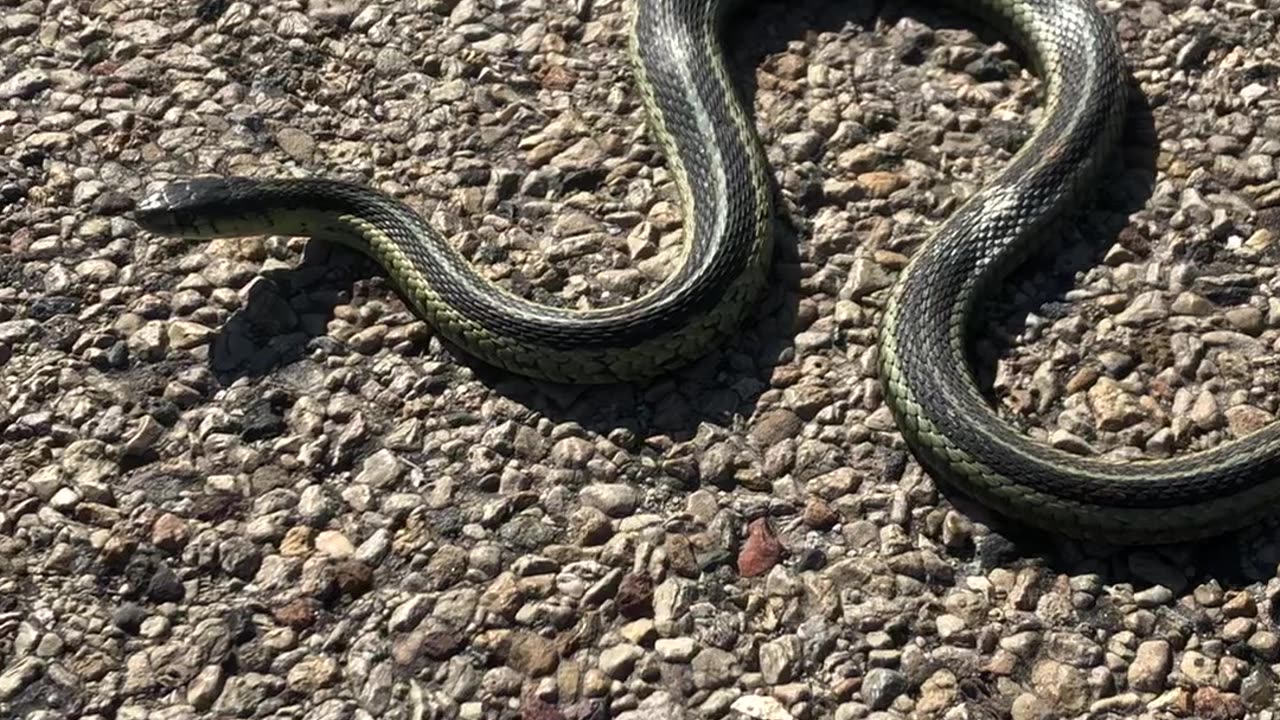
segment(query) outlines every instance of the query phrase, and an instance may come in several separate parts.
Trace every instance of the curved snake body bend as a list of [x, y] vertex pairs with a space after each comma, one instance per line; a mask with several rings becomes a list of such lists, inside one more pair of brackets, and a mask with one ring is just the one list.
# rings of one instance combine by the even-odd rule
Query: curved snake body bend
[[[889, 295], [881, 325], [879, 371], [890, 407], [909, 446], [929, 472], [1009, 516], [1049, 530], [1125, 543], [1151, 543], [1204, 537], [1247, 524], [1280, 500], [1280, 423], [1206, 452], [1149, 462], [1111, 463], [1041, 446], [1004, 423], [980, 393], [965, 353], [977, 301], [1019, 263], [1052, 223], [1080, 199], [1118, 138], [1125, 102], [1125, 73], [1117, 38], [1092, 0], [953, 0], [954, 4], [995, 25], [1026, 50], [1046, 86], [1044, 116], [1034, 134], [1001, 173], [953, 214], [915, 254]], [[684, 206], [685, 253], [676, 270], [658, 289], [633, 301], [603, 310], [577, 311], [544, 306], [511, 294], [486, 281], [444, 237], [404, 204], [363, 186], [328, 180], [193, 179], [168, 184], [138, 204], [138, 222], [153, 232], [199, 238], [267, 234], [316, 235], [350, 244], [378, 260], [422, 317], [450, 342], [488, 363], [533, 377], [564, 382], [590, 383], [646, 379], [698, 358], [732, 334], [765, 285], [772, 248], [772, 210], [766, 163], [753, 126], [730, 82], [719, 41], [729, 0], [639, 0], [630, 15], [631, 56], [653, 134], [662, 145]]]

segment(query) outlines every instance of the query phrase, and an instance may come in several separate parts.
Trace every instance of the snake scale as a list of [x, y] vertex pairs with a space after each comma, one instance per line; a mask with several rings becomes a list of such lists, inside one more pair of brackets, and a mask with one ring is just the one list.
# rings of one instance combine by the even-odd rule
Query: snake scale
[[[1045, 88], [1043, 116], [1034, 133], [1001, 172], [960, 207], [915, 254], [889, 293], [880, 326], [878, 369], [889, 406], [910, 449], [932, 475], [1015, 520], [1067, 535], [1138, 544], [1196, 539], [1238, 528], [1269, 511], [1280, 497], [1280, 423], [1206, 451], [1156, 461], [1110, 462], [1041, 446], [1005, 423], [981, 394], [966, 354], [977, 301], [1023, 261], [1050, 224], [1074, 207], [1098, 177], [1101, 161], [1117, 145], [1126, 102], [1126, 71], [1115, 32], [1092, 0], [952, 0], [1024, 47]], [[764, 152], [727, 71], [720, 38], [732, 0], [638, 0], [628, 9], [631, 58], [651, 131], [663, 149], [683, 206], [684, 251], [678, 266], [658, 289], [623, 305], [582, 311], [550, 307], [516, 296], [485, 280], [443, 236], [403, 203], [359, 184], [320, 179], [193, 178], [167, 183], [138, 203], [138, 224], [151, 232], [194, 238], [271, 234], [320, 236], [353, 246], [378, 260], [420, 316], [452, 344], [490, 364], [536, 378], [576, 384], [644, 380], [695, 360], [734, 333], [766, 284], [772, 252], [772, 198]]]

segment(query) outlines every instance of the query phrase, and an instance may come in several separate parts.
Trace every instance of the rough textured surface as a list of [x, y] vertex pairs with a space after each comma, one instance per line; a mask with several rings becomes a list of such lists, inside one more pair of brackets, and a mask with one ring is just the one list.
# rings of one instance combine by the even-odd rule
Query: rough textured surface
[[[572, 305], [610, 304], [653, 286], [678, 250], [676, 194], [646, 132], [623, 52], [624, 16], [617, 1], [281, 2], [0, 2], [0, 716], [33, 718], [258, 717], [364, 718], [819, 717], [1273, 717], [1280, 660], [1280, 546], [1268, 528], [1215, 542], [1134, 552], [1031, 536], [939, 491], [903, 451], [874, 380], [874, 326], [885, 289], [922, 238], [1006, 160], [1037, 118], [1036, 82], [982, 25], [923, 5], [817, 2], [759, 5], [735, 29], [734, 75], [751, 99], [787, 214], [771, 292], [736, 341], [685, 372], [644, 387], [586, 389], [540, 386], [459, 362], [411, 316], [373, 265], [322, 243], [271, 237], [193, 245], [140, 235], [126, 213], [145, 184], [191, 173], [337, 174], [387, 188], [434, 217], [489, 275], [530, 298]], [[1280, 400], [1271, 352], [1280, 337], [1277, 14], [1264, 3], [1169, 2], [1107, 2], [1152, 113], [1132, 123], [1097, 207], [1073, 224], [1073, 236], [993, 301], [975, 356], [1001, 410], [1033, 436], [1078, 452], [1159, 456], [1210, 445], [1271, 420]]]

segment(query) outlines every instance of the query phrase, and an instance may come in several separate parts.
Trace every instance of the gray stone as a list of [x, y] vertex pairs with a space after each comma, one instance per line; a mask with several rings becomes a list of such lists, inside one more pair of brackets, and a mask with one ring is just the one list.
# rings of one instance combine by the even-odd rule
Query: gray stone
[[772, 697], [764, 695], [743, 695], [731, 703], [730, 709], [741, 716], [755, 720], [792, 720], [793, 716], [782, 703]]
[[430, 611], [434, 601], [431, 595], [423, 593], [415, 595], [400, 603], [394, 608], [388, 621], [388, 628], [393, 632], [404, 632], [414, 629]]
[[546, 675], [554, 671], [559, 660], [554, 642], [535, 633], [521, 632], [513, 636], [508, 652], [508, 665], [523, 674], [536, 677]]
[[291, 157], [301, 162], [309, 162], [315, 154], [316, 143], [309, 133], [299, 129], [286, 126], [277, 132], [276, 140], [282, 150]]
[[1100, 427], [1104, 430], [1112, 431], [1124, 429], [1146, 418], [1147, 413], [1135, 396], [1127, 391], [1116, 381], [1109, 377], [1103, 376], [1088, 391], [1089, 405], [1097, 419]]
[[0, 343], [11, 344], [15, 344], [24, 341], [36, 330], [39, 325], [38, 321], [27, 319], [21, 320], [12, 320], [0, 322]]
[[172, 569], [164, 563], [160, 563], [148, 582], [147, 593], [151, 599], [161, 602], [170, 602], [180, 600], [185, 594], [185, 588]]
[[1174, 593], [1163, 585], [1151, 585], [1153, 586], [1133, 594], [1133, 601], [1138, 603], [1138, 607], [1157, 607], [1163, 605], [1167, 605], [1174, 600]]
[[1240, 689], [1240, 697], [1248, 708], [1255, 710], [1261, 710], [1270, 706], [1275, 696], [1275, 677], [1273, 673], [1264, 668], [1258, 668], [1252, 672], [1242, 681]]
[[1197, 685], [1207, 685], [1212, 686], [1215, 682], [1217, 670], [1217, 664], [1214, 659], [1200, 652], [1192, 650], [1184, 652], [1178, 666], [1181, 674]]
[[224, 670], [218, 665], [209, 665], [199, 672], [189, 683], [186, 690], [186, 699], [197, 711], [206, 711], [213, 705], [222, 691], [225, 680]]
[[81, 494], [73, 488], [68, 487], [64, 487], [55, 492], [49, 501], [50, 506], [59, 511], [65, 513], [72, 511], [80, 502], [82, 498]]
[[44, 662], [36, 658], [29, 657], [15, 661], [0, 674], [0, 700], [9, 700], [25, 689], [28, 685], [40, 677], [44, 668]]
[[1169, 313], [1169, 309], [1160, 290], [1151, 290], [1143, 293], [1135, 297], [1124, 310], [1116, 318], [1117, 323], [1127, 326], [1141, 326], [1165, 319]]
[[248, 540], [238, 537], [229, 537], [219, 545], [220, 564], [224, 571], [233, 576], [245, 580], [252, 579], [260, 567], [262, 555], [258, 546]]
[[580, 499], [583, 504], [598, 509], [612, 517], [624, 517], [630, 515], [636, 510], [639, 500], [639, 494], [633, 486], [622, 483], [603, 483], [588, 485], [581, 491]]
[[288, 670], [286, 678], [286, 684], [289, 689], [299, 693], [309, 694], [317, 692], [331, 686], [339, 676], [339, 669], [337, 661], [331, 657], [320, 655], [307, 656]]
[[51, 86], [50, 76], [46, 71], [32, 68], [28, 68], [19, 71], [0, 83], [0, 99], [15, 99], [31, 100], [37, 93]]
[[644, 655], [644, 651], [638, 646], [630, 643], [623, 643], [606, 649], [600, 653], [600, 669], [613, 679], [624, 680], [630, 675], [637, 661]]
[[1092, 641], [1080, 634], [1069, 632], [1058, 632], [1050, 635], [1046, 644], [1047, 654], [1054, 659], [1081, 668], [1087, 668], [1097, 665], [1102, 661], [1103, 653], [1102, 648]]
[[1073, 714], [1081, 711], [1089, 704], [1090, 693], [1085, 672], [1068, 664], [1049, 659], [1038, 662], [1032, 667], [1031, 684], [1037, 695], [1043, 700], [1051, 703], [1056, 712], [1064, 714]]
[[882, 710], [888, 708], [896, 698], [906, 692], [908, 685], [906, 676], [899, 671], [886, 668], [874, 668], [867, 671], [862, 683], [862, 696], [865, 703], [874, 710]]
[[759, 652], [759, 665], [765, 682], [772, 685], [789, 682], [796, 678], [802, 661], [803, 644], [799, 638], [794, 635], [788, 635], [761, 645]]
[[725, 687], [733, 683], [740, 674], [736, 659], [733, 654], [717, 648], [703, 648], [691, 661], [694, 685], [699, 688], [712, 690]]
[[386, 488], [395, 485], [404, 472], [405, 468], [393, 451], [381, 449], [364, 459], [360, 473], [355, 477], [355, 482], [366, 484], [376, 488]]
[[276, 694], [282, 689], [283, 684], [280, 679], [271, 675], [249, 672], [231, 676], [227, 678], [223, 689], [213, 707], [213, 712], [240, 717], [247, 716], [259, 709], [267, 698]]
[[1052, 707], [1040, 697], [1033, 693], [1022, 693], [1015, 698], [1010, 711], [1013, 720], [1049, 720], [1054, 717], [1054, 712]]
[[660, 639], [655, 642], [655, 649], [664, 661], [678, 663], [688, 663], [694, 656], [697, 651], [697, 643], [693, 638], [685, 637]]

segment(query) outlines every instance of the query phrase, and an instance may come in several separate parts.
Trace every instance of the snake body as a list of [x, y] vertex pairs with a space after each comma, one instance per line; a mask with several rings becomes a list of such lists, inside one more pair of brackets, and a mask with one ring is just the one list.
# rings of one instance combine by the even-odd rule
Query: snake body
[[[960, 207], [914, 255], [888, 296], [880, 328], [878, 369], [889, 406], [908, 446], [928, 471], [994, 509], [1028, 524], [1078, 537], [1143, 544], [1205, 537], [1245, 525], [1280, 501], [1280, 424], [1205, 452], [1150, 462], [1111, 463], [1039, 445], [1007, 425], [981, 395], [965, 354], [977, 301], [1024, 259], [1048, 226], [1079, 201], [1118, 139], [1125, 103], [1125, 73], [1117, 36], [1091, 0], [955, 0], [955, 4], [992, 23], [1025, 49], [1046, 86], [1044, 114], [1035, 132], [1001, 173]], [[137, 218], [148, 231], [195, 238], [280, 234], [321, 236], [348, 244], [377, 259], [420, 315], [451, 343], [488, 363], [531, 377], [563, 382], [593, 383], [647, 379], [699, 358], [733, 333], [766, 284], [772, 250], [772, 201], [766, 163], [753, 124], [728, 78], [720, 42], [729, 0], [639, 0], [630, 16], [630, 53], [652, 132], [663, 148], [682, 202], [685, 251], [677, 268], [657, 290], [625, 304], [586, 312], [549, 307], [516, 296], [485, 280], [441, 234], [403, 203], [363, 186], [333, 180], [220, 178], [183, 180], [167, 184], [138, 203]]]

